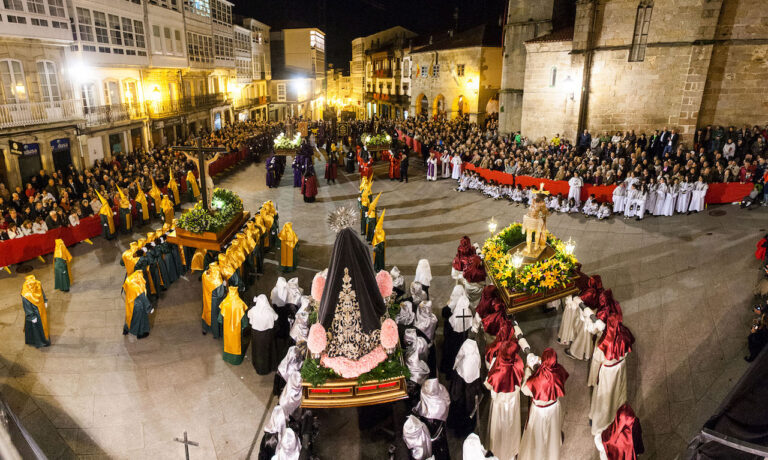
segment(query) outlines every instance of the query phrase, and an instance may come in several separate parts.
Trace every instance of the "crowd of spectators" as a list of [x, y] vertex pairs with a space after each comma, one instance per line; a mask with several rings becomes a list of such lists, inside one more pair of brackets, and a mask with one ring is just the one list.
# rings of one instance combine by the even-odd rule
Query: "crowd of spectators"
[[615, 185], [631, 178], [639, 179], [641, 184], [650, 184], [652, 178], [658, 183], [662, 177], [667, 184], [702, 181], [706, 183], [721, 182], [766, 183], [766, 164], [768, 125], [738, 128], [732, 127], [709, 126], [696, 132], [692, 144], [684, 144], [675, 129], [662, 128], [650, 133], [631, 131], [594, 134], [585, 129], [574, 142], [557, 135], [549, 139], [530, 139], [518, 133], [503, 135], [499, 133], [496, 118], [490, 118], [481, 125], [470, 122], [466, 116], [453, 119], [423, 116], [396, 122], [394, 126], [423, 145], [422, 152], [425, 163], [430, 151], [453, 154], [457, 152], [464, 161], [485, 169], [554, 180], [569, 180], [577, 172], [585, 184], [602, 185]]
[[[172, 173], [178, 185], [184, 183], [188, 170], [196, 171], [197, 167], [182, 154], [173, 152], [166, 146], [153, 146], [148, 152], [141, 148], [131, 152], [113, 154], [110, 161], [98, 160], [90, 167], [78, 172], [71, 164], [66, 170], [50, 172], [41, 170], [21, 187], [11, 190], [6, 184], [0, 183], [0, 240], [14, 239], [33, 234], [41, 234], [56, 228], [78, 225], [81, 218], [97, 214], [102, 205], [97, 192], [111, 203], [119, 201], [118, 187], [131, 198], [135, 197], [139, 187], [148, 195], [153, 179], [160, 188], [167, 186]], [[281, 128], [277, 123], [246, 121], [228, 125], [217, 131], [199, 133], [204, 146], [225, 147], [230, 154], [246, 149], [255, 158], [271, 146], [271, 135]], [[184, 139], [183, 144], [193, 145], [195, 138]]]

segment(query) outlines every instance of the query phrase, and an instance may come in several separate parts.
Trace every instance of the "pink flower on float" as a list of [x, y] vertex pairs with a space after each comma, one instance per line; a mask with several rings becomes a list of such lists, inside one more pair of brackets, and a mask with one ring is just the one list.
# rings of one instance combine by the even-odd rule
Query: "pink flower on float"
[[312, 354], [318, 354], [322, 353], [325, 349], [327, 345], [327, 339], [326, 332], [323, 326], [319, 323], [314, 323], [310, 328], [308, 336], [307, 346], [309, 350]]
[[384, 270], [377, 272], [376, 279], [382, 297], [386, 298], [390, 296], [393, 291], [393, 281], [390, 273]]
[[321, 365], [332, 370], [344, 378], [356, 378], [363, 374], [372, 370], [382, 362], [387, 359], [387, 354], [380, 345], [369, 353], [356, 360], [352, 360], [345, 357], [329, 357], [325, 353], [321, 358]]
[[387, 318], [382, 324], [381, 333], [381, 343], [385, 350], [393, 350], [397, 346], [399, 339], [398, 331], [396, 323], [391, 318]]
[[311, 292], [311, 296], [318, 302], [320, 302], [322, 297], [326, 281], [326, 277], [325, 272], [319, 272], [314, 276], [312, 283]]

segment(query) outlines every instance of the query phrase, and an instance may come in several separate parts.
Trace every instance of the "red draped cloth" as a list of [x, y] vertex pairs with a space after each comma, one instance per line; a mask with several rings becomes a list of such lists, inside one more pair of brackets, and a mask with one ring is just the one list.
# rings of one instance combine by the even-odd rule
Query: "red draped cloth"
[[551, 348], [545, 348], [542, 354], [542, 362], [528, 380], [526, 384], [531, 391], [533, 398], [539, 401], [553, 401], [560, 397], [564, 396], [565, 382], [569, 375], [565, 368], [558, 364], [556, 352]]
[[43, 234], [35, 234], [15, 239], [0, 242], [0, 267], [4, 267], [30, 260], [53, 252], [56, 239], [62, 239], [67, 246], [74, 244], [101, 234], [102, 230], [100, 216], [96, 215], [81, 219], [79, 225], [74, 227], [62, 227], [50, 230]]
[[[494, 171], [477, 167], [469, 163], [464, 163], [464, 169], [474, 171], [487, 180], [493, 180], [500, 184], [507, 185], [515, 185], [519, 184], [525, 187], [532, 185], [538, 188], [543, 182], [545, 190], [553, 194], [561, 193], [566, 197], [570, 188], [567, 181], [558, 181], [527, 176], [515, 176], [499, 171]], [[754, 184], [750, 183], [710, 183], [704, 201], [709, 204], [726, 203], [731, 203], [740, 201], [751, 192]], [[585, 184], [581, 190], [581, 200], [584, 201], [593, 193], [599, 202], [612, 202], [613, 191], [616, 186], [600, 186]]]
[[522, 359], [518, 353], [520, 348], [517, 342], [513, 340], [508, 340], [503, 343], [500, 349], [497, 357], [488, 373], [487, 381], [490, 387], [497, 393], [506, 393], [513, 392], [517, 386], [521, 386], [524, 370], [524, 365]]
[[614, 420], [601, 434], [601, 438], [608, 460], [636, 460], [638, 454], [644, 453], [644, 445], [642, 439], [642, 431], [640, 422], [629, 404], [627, 402], [618, 409]]
[[599, 342], [598, 347], [604, 353], [606, 360], [617, 360], [623, 358], [626, 354], [630, 352], [635, 339], [630, 330], [622, 324], [620, 319], [616, 316], [612, 316], [608, 318], [606, 327]]

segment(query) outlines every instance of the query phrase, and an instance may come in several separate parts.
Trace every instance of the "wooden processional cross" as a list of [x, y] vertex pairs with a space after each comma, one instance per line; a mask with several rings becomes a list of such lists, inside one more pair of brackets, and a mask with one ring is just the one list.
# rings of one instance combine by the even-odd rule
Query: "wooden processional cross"
[[206, 166], [206, 159], [205, 157], [207, 153], [217, 153], [226, 152], [227, 148], [217, 147], [203, 147], [201, 137], [197, 137], [195, 141], [196, 145], [194, 146], [175, 146], [171, 147], [171, 152], [188, 152], [196, 154], [197, 158], [201, 193], [202, 193], [202, 201], [206, 209], [210, 210], [207, 194], [207, 188], [205, 178], [207, 169]]

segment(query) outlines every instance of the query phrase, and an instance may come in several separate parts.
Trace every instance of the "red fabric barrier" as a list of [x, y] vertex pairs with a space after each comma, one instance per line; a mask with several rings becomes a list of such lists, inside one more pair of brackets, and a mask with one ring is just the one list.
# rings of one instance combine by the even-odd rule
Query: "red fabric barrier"
[[16, 239], [0, 242], [0, 268], [25, 261], [54, 252], [55, 240], [60, 238], [69, 246], [84, 240], [101, 234], [102, 229], [99, 215], [83, 218], [78, 226], [53, 229], [43, 234], [35, 234]]
[[[567, 197], [569, 190], [568, 181], [557, 181], [527, 176], [515, 176], [503, 172], [484, 169], [475, 166], [470, 163], [464, 163], [464, 168], [470, 170], [478, 172], [484, 179], [507, 185], [514, 185], [519, 184], [525, 187], [532, 185], [538, 188], [542, 182], [545, 189], [552, 194], [560, 193]], [[704, 201], [709, 204], [730, 203], [740, 201], [752, 190], [754, 184], [728, 183], [711, 183]], [[598, 186], [586, 184], [582, 187], [581, 196], [582, 201], [586, 200], [591, 194], [595, 194], [597, 200], [601, 202], [612, 202], [612, 194], [616, 186]]]
[[706, 203], [728, 203], [739, 202], [751, 192], [755, 184], [749, 183], [742, 184], [740, 183], [711, 183], [709, 186], [705, 200]]

